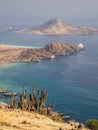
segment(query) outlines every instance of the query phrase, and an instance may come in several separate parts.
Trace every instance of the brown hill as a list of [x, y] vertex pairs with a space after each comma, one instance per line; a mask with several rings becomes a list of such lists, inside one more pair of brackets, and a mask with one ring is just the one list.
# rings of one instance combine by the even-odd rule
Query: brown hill
[[88, 27], [76, 26], [65, 23], [63, 20], [55, 18], [56, 19], [52, 19], [38, 26], [31, 28], [32, 29], [21, 30], [18, 32], [33, 34], [98, 34], [98, 28]]

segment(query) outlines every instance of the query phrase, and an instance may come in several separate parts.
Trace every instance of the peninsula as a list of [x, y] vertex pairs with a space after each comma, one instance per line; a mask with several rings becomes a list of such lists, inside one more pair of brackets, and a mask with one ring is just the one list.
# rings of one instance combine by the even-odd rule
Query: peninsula
[[54, 58], [58, 55], [69, 55], [81, 50], [83, 50], [85, 48], [83, 44], [82, 43], [78, 44], [66, 44], [58, 42], [56, 43], [47, 44], [44, 48], [32, 48], [28, 47], [28, 48], [25, 47], [13, 46], [1, 44], [0, 47], [0, 63], [13, 62], [22, 62], [35, 61], [39, 61], [45, 59], [50, 59]]
[[58, 18], [54, 18], [56, 19], [52, 19], [42, 24], [35, 27], [29, 28], [31, 29], [26, 29], [18, 31], [20, 33], [35, 34], [85, 34], [83, 35], [88, 34], [98, 34], [98, 28], [91, 27], [81, 26], [76, 26], [69, 24], [66, 23], [62, 20]]

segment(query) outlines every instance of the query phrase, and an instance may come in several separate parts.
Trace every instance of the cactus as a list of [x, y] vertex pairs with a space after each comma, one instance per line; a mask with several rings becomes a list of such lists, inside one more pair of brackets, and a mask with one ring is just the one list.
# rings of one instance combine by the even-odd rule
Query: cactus
[[55, 99], [53, 99], [53, 101], [51, 105], [52, 110], [55, 105]]
[[41, 92], [39, 88], [38, 90], [38, 96], [39, 100], [41, 96]]
[[51, 115], [52, 109], [50, 103], [47, 108], [47, 115]]
[[36, 91], [34, 86], [33, 85], [32, 92], [34, 99], [35, 97], [35, 93]]
[[45, 89], [42, 90], [38, 89], [37, 91], [37, 95], [36, 92], [35, 88], [33, 85], [32, 91], [33, 92], [28, 95], [27, 96], [27, 91], [23, 86], [22, 89], [22, 94], [20, 95], [18, 105], [15, 104], [17, 104], [15, 99], [14, 95], [12, 96], [11, 107], [11, 108], [15, 109], [17, 105], [17, 108], [19, 108], [23, 110], [35, 111], [35, 112], [46, 115], [51, 115], [52, 111], [52, 107], [53, 108], [55, 104], [55, 100], [53, 100], [52, 104], [49, 104], [46, 108], [46, 101], [48, 93], [49, 92]]
[[12, 100], [11, 101], [10, 108], [15, 109], [16, 107], [16, 101], [14, 95], [12, 95]]
[[22, 90], [22, 95], [24, 98], [25, 94], [25, 90], [23, 85]]

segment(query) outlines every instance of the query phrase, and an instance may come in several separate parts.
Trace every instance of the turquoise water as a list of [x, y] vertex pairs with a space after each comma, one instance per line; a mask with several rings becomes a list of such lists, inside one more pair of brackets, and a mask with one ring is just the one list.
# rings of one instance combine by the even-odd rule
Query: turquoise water
[[[57, 57], [53, 60], [44, 60], [40, 62], [36, 63], [32, 62], [28, 63], [16, 63], [4, 64], [0, 65], [0, 87], [3, 87], [12, 91], [14, 91], [20, 93], [21, 91], [21, 87], [24, 86], [27, 88], [28, 92], [31, 91], [32, 86], [34, 85], [38, 88], [47, 88], [48, 90], [48, 98], [47, 102], [51, 102], [52, 99], [55, 98], [56, 102], [55, 110], [60, 111], [66, 115], [70, 115], [72, 119], [74, 119], [78, 121], [84, 122], [90, 118], [94, 118], [98, 119], [98, 36], [96, 35], [59, 35], [61, 36], [55, 35], [34, 35], [18, 34], [12, 31], [6, 31], [8, 32], [1, 31], [0, 34], [0, 43], [2, 43], [16, 45], [30, 46], [43, 47], [45, 44], [53, 42], [58, 41], [65, 43], [76, 43], [83, 42], [86, 47], [86, 50], [75, 54], [70, 56], [59, 56]], [[0, 100], [4, 100], [6, 99], [2, 99]]]

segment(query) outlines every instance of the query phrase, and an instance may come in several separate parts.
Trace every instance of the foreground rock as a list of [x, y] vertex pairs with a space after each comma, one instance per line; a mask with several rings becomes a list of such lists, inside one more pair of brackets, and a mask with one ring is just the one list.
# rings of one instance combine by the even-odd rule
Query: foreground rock
[[3, 88], [0, 88], [0, 93], [4, 93], [8, 91], [7, 90]]
[[73, 53], [84, 49], [85, 48], [83, 44], [82, 43], [78, 44], [65, 44], [61, 43], [57, 42], [59, 43], [52, 43], [47, 45], [43, 48], [38, 49], [36, 48], [25, 48], [13, 46], [4, 45], [0, 45], [0, 63], [13, 62], [18, 62], [23, 61], [21, 62], [28, 61], [38, 61], [49, 58], [52, 59], [50, 58], [55, 58], [55, 56], [60, 55], [68, 55]]
[[98, 28], [90, 27], [85, 27], [87, 26], [81, 27], [83, 26], [77, 26], [71, 25], [66, 23], [60, 19], [54, 18], [56, 19], [52, 19], [38, 26], [28, 29], [18, 31], [18, 32], [30, 34], [98, 34]]
[[58, 123], [53, 121], [47, 117], [33, 112], [29, 112], [18, 110], [14, 110], [0, 109], [0, 130], [88, 130], [88, 129], [84, 127], [84, 125], [77, 122], [71, 121], [70, 121], [67, 123]]

